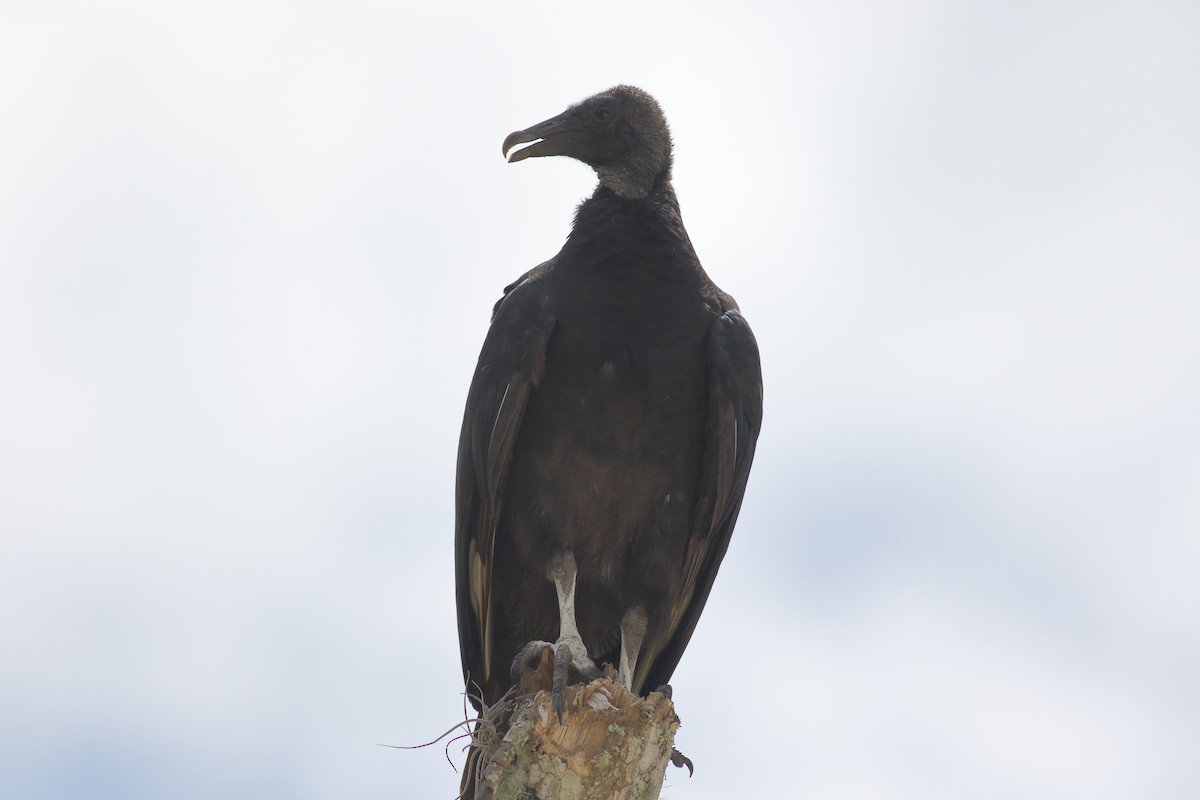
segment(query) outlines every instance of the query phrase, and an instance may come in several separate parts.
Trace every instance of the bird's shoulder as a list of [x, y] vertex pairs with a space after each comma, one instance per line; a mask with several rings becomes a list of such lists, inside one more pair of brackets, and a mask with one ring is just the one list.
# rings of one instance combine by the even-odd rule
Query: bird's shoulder
[[505, 286], [501, 296], [495, 303], [492, 310], [492, 323], [494, 324], [501, 315], [501, 311], [507, 304], [506, 316], [514, 309], [544, 304], [547, 287], [546, 278], [552, 269], [556, 259], [552, 258], [529, 270], [514, 281]]
[[507, 382], [512, 374], [523, 374], [536, 382], [544, 362], [545, 347], [556, 325], [546, 278], [553, 265], [553, 258], [530, 270], [504, 288], [503, 294], [494, 306], [487, 334], [480, 352], [475, 384], [482, 384], [491, 381]]
[[706, 284], [703, 293], [709, 302], [709, 306], [718, 317], [730, 312], [740, 312], [740, 308], [733, 296], [723, 290], [706, 276]]

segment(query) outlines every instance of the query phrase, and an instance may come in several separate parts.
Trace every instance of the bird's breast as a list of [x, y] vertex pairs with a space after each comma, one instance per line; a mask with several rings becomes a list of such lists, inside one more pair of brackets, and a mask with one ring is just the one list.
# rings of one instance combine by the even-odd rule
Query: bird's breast
[[708, 404], [706, 334], [711, 318], [700, 298], [681, 294], [658, 298], [657, 304], [644, 302], [647, 296], [621, 304], [610, 295], [596, 294], [555, 305], [556, 328], [548, 344], [544, 371], [529, 399], [514, 456], [513, 503], [532, 511], [547, 536], [564, 546], [595, 549], [576, 553], [577, 559], [595, 558], [596, 575], [624, 572], [620, 562], [636, 550], [638, 541], [652, 539], [669, 548], [672, 540], [682, 546], [699, 474]]

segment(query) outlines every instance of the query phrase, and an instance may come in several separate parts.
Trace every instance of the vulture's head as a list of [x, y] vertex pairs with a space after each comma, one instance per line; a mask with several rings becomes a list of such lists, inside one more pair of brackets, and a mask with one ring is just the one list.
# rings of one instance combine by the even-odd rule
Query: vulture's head
[[[649, 94], [635, 87], [622, 85], [593, 96], [569, 108], [562, 114], [510, 135], [504, 140], [503, 151], [512, 163], [526, 158], [558, 155], [572, 157], [595, 168], [602, 185], [624, 197], [633, 198], [647, 196], [658, 183], [670, 177], [672, 143], [666, 120], [658, 103]], [[514, 146], [529, 142], [535, 143], [509, 154]]]

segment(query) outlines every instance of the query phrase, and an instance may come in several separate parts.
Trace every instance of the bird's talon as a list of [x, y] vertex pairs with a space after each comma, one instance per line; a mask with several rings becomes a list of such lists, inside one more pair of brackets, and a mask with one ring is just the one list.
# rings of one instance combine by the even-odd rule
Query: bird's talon
[[558, 722], [562, 724], [564, 715], [565, 697], [564, 692], [560, 691], [557, 689], [553, 689], [551, 694], [553, 703], [555, 709]]
[[689, 778], [693, 776], [694, 772], [694, 766], [691, 760], [680, 752], [677, 748], [672, 748], [670, 759], [671, 763], [677, 768], [687, 766], [689, 773]]

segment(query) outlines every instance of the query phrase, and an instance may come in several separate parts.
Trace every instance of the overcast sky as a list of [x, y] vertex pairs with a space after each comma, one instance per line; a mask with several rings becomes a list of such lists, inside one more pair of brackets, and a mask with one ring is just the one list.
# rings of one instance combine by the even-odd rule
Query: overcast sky
[[689, 232], [711, 277], [738, 299], [762, 346], [766, 404], [763, 432], [740, 523], [704, 616], [672, 682], [695, 778], [668, 773], [671, 800], [780, 796], [808, 800], [1162, 800], [1200, 795], [1200, 94], [1200, 7], [1191, 2], [982, 2], [425, 4], [354, 2], [15, 2], [0, 5], [0, 796], [30, 800], [453, 798], [458, 779], [439, 746], [413, 752], [376, 747], [426, 742], [463, 717], [452, 570], [454, 460], [462, 405], [492, 304], [505, 284], [558, 250], [595, 178], [584, 165], [557, 158], [505, 164], [502, 138], [616, 82], [637, 83], [661, 100], [676, 137], [676, 186]]

